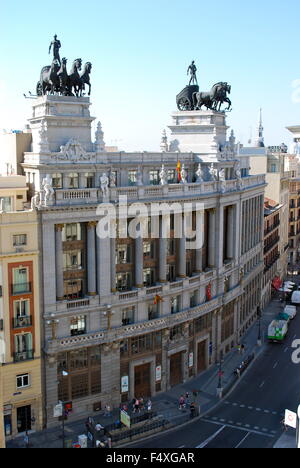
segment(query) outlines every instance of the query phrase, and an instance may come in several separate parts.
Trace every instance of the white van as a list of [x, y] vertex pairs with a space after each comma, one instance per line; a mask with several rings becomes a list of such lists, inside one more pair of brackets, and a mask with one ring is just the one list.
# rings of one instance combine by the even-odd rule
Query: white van
[[290, 319], [294, 319], [297, 313], [297, 307], [295, 306], [289, 305], [287, 306], [286, 306], [283, 312], [285, 314], [286, 314], [290, 316]]
[[292, 304], [297, 305], [299, 306], [300, 304], [300, 291], [294, 291], [292, 295], [291, 302]]

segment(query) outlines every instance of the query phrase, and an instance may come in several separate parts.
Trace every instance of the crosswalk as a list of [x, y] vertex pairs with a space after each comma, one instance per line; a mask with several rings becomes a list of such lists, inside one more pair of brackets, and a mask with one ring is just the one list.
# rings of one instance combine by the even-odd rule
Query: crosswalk
[[222, 426], [222, 428], [226, 428], [225, 427], [234, 429], [238, 429], [242, 431], [244, 431], [251, 434], [251, 433], [268, 437], [272, 438], [276, 435], [278, 431], [271, 430], [267, 428], [263, 427], [256, 426], [243, 423], [230, 420], [219, 419], [219, 418], [214, 417], [210, 419], [203, 418], [202, 421], [205, 422]]

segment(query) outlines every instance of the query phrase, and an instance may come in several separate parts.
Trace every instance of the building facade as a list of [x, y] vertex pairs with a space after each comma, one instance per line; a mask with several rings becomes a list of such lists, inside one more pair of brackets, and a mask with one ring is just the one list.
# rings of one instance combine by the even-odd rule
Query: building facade
[[[116, 406], [137, 396], [151, 397], [195, 376], [216, 362], [237, 343], [256, 317], [262, 287], [263, 259], [264, 175], [241, 177], [234, 143], [226, 140], [226, 114], [212, 111], [177, 112], [172, 114], [170, 145], [164, 134], [160, 153], [105, 152], [102, 129], [99, 124], [93, 143], [91, 137], [90, 100], [85, 97], [44, 96], [33, 101], [33, 116], [29, 121], [32, 134], [32, 152], [25, 153], [22, 166], [27, 178], [36, 181], [32, 191], [37, 193], [34, 203], [40, 219], [40, 235], [43, 260], [43, 345], [45, 356], [45, 402], [48, 427], [57, 423], [52, 412], [59, 399], [68, 403], [72, 410], [69, 416], [75, 419], [109, 405]], [[203, 244], [191, 248], [185, 235], [176, 236], [177, 229], [183, 228], [186, 219], [176, 208], [170, 213], [168, 235], [164, 233], [164, 215], [160, 205], [149, 218], [143, 213], [147, 228], [142, 237], [127, 236], [139, 209], [152, 209], [154, 204], [175, 204], [181, 208], [188, 202], [192, 205], [190, 219], [193, 230], [203, 234]], [[115, 210], [118, 214], [116, 236], [99, 236], [99, 229], [106, 218], [107, 210]], [[128, 203], [128, 215], [124, 216], [125, 196]]]
[[28, 190], [25, 177], [21, 176], [0, 177], [0, 198], [1, 202], [0, 223], [0, 284], [1, 288], [0, 307], [0, 320], [1, 326], [0, 337], [1, 347], [0, 351], [1, 373], [2, 406], [5, 436], [8, 439], [31, 430], [40, 430], [42, 426], [42, 396], [41, 373], [40, 318], [39, 259], [38, 236], [38, 218], [36, 212], [25, 208]]
[[267, 198], [265, 200], [264, 231], [264, 272], [262, 294], [262, 307], [265, 308], [272, 298], [272, 293], [274, 290], [273, 283], [275, 279], [279, 274], [280, 246], [280, 234], [281, 212], [281, 205], [274, 201]]

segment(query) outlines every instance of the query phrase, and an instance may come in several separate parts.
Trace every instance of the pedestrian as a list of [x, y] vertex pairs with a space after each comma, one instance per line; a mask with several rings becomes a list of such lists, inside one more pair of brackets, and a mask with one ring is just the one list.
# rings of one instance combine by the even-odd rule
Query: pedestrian
[[111, 409], [110, 405], [106, 405], [105, 408], [105, 412], [104, 416], [107, 417], [111, 417]]
[[140, 410], [144, 410], [144, 399], [142, 396], [139, 400], [139, 404]]
[[190, 416], [192, 420], [195, 416], [196, 410], [196, 405], [193, 401], [190, 405]]
[[241, 351], [242, 355], [243, 355], [245, 351], [245, 347], [242, 343], [241, 347]]
[[126, 412], [128, 412], [128, 408], [129, 409], [127, 404], [126, 403], [122, 405], [122, 410]]
[[189, 399], [189, 392], [186, 392], [185, 397], [186, 402], [188, 405]]
[[179, 410], [181, 410], [185, 408], [185, 400], [183, 395], [182, 394], [179, 400]]
[[236, 371], [238, 378], [240, 378], [240, 370], [238, 367]]
[[152, 401], [149, 399], [147, 403], [147, 408], [148, 412], [151, 412], [152, 408]]
[[140, 412], [140, 402], [138, 398], [135, 400], [134, 409], [134, 413], [136, 412]]
[[241, 354], [241, 346], [239, 343], [237, 346], [238, 353]]

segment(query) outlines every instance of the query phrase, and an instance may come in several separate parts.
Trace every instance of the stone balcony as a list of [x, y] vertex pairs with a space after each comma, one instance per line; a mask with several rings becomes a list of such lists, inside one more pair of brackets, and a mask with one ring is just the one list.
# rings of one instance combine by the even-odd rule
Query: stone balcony
[[242, 183], [237, 180], [228, 180], [223, 182], [217, 181], [210, 181], [199, 184], [195, 183], [183, 184], [176, 184], [145, 186], [116, 187], [109, 189], [109, 196], [105, 201], [100, 188], [60, 189], [55, 189], [55, 199], [53, 205], [58, 206], [90, 204], [96, 204], [106, 202], [114, 202], [122, 196], [127, 197], [128, 201], [144, 200], [147, 201], [163, 199], [167, 198], [171, 199], [186, 198], [191, 198], [197, 196], [202, 197], [213, 194], [222, 194], [233, 193], [241, 190], [258, 186], [265, 184], [265, 175], [254, 175], [254, 176], [243, 178]]

